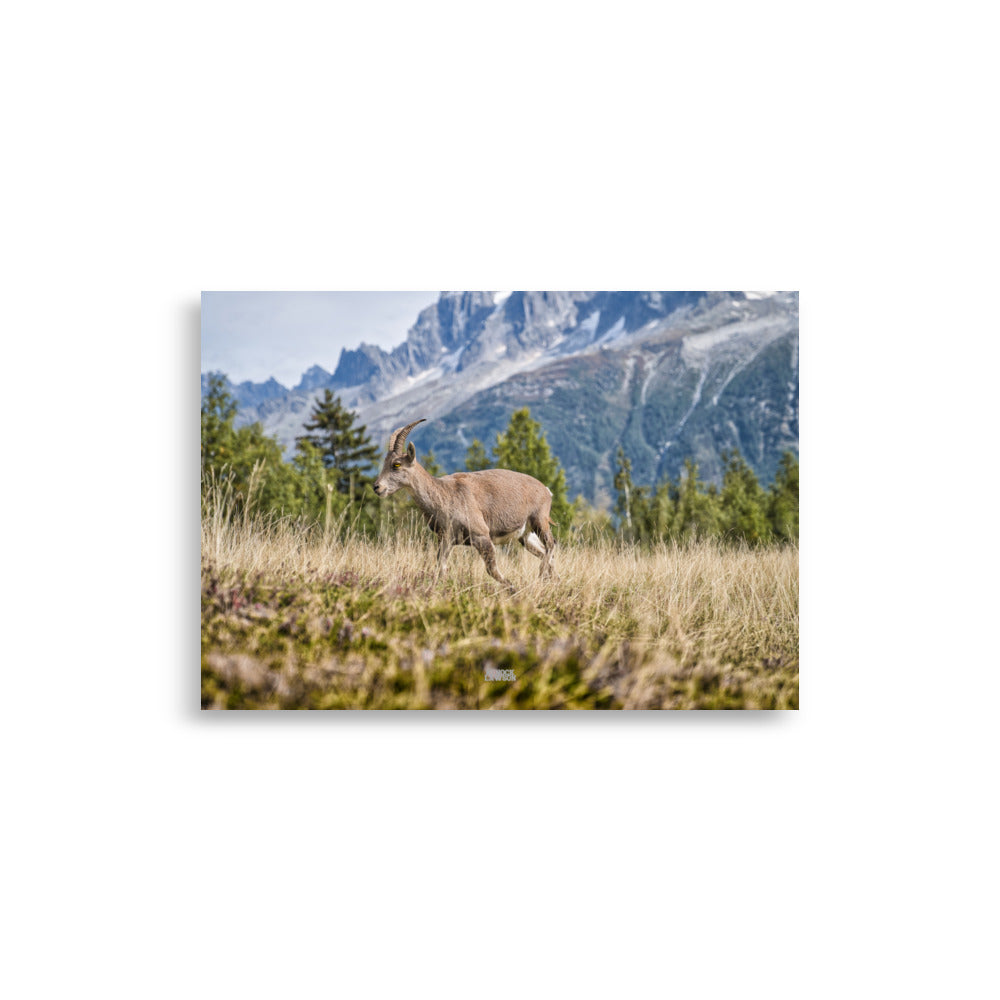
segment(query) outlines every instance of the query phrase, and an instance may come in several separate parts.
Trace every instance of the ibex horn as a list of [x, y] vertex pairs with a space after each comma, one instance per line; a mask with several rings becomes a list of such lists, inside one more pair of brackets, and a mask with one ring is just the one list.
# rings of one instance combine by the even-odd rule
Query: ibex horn
[[422, 418], [394, 431], [390, 439], [389, 446], [389, 451], [400, 453], [403, 449], [409, 433], [413, 427], [427, 419]]

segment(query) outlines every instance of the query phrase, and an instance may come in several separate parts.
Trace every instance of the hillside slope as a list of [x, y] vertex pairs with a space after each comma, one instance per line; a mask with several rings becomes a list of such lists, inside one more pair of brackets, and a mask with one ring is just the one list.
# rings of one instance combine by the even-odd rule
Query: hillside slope
[[376, 440], [382, 441], [394, 427], [422, 416], [429, 419], [413, 436], [419, 452], [432, 448], [445, 470], [462, 468], [467, 445], [477, 437], [490, 447], [515, 408], [528, 405], [565, 468], [570, 492], [602, 505], [611, 499], [614, 453], [620, 443], [632, 461], [634, 481], [651, 484], [667, 474], [676, 479], [686, 457], [693, 456], [707, 480], [720, 477], [719, 451], [736, 446], [763, 480], [770, 480], [784, 449], [798, 453], [798, 294], [725, 292], [448, 292], [418, 317], [405, 342], [389, 353], [370, 345], [343, 351], [333, 375], [314, 365], [292, 391], [273, 382], [235, 386], [242, 422], [258, 420], [290, 450], [317, 393], [330, 386], [354, 410]]

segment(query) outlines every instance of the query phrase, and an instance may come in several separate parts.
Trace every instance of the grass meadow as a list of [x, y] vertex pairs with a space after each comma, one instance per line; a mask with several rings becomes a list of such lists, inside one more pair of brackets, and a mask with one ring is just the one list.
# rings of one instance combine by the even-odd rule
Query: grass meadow
[[202, 708], [210, 709], [793, 709], [798, 707], [798, 548], [734, 548], [711, 543], [643, 548], [611, 543], [568, 543], [557, 546], [555, 581], [538, 580], [538, 561], [518, 545], [499, 547], [498, 568], [520, 588], [512, 596], [487, 575], [481, 558], [471, 547], [453, 548], [445, 577], [435, 584], [436, 542], [429, 530], [412, 520], [390, 538], [340, 537], [277, 520], [236, 515], [220, 506], [206, 509], [202, 522]]

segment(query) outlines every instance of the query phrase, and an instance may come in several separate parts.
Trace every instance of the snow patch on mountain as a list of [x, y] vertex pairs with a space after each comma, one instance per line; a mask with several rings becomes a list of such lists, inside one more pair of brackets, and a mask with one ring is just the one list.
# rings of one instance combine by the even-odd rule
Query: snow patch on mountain
[[595, 346], [605, 346], [619, 339], [625, 330], [625, 319], [623, 315], [599, 338], [595, 342]]
[[405, 381], [408, 388], [418, 383], [437, 378], [441, 376], [444, 370], [442, 366], [437, 366], [412, 376], [407, 376]]
[[681, 354], [685, 361], [694, 364], [701, 364], [714, 349], [739, 335], [740, 331], [736, 323], [721, 329], [685, 336], [682, 342]]
[[[545, 411], [542, 402], [579, 385], [586, 405], [604, 406], [602, 417], [623, 433], [629, 411], [648, 407], [648, 418], [632, 418], [646, 444], [645, 459], [640, 448], [634, 459], [650, 480], [667, 472], [676, 475], [679, 461], [693, 452], [708, 468], [721, 443], [749, 448], [748, 434], [767, 434], [754, 439], [754, 454], [769, 463], [779, 447], [797, 447], [798, 395], [798, 302], [797, 293], [453, 292], [421, 312], [405, 343], [389, 352], [367, 345], [343, 351], [334, 376], [315, 365], [293, 391], [272, 385], [256, 387], [241, 400], [239, 424], [259, 420], [291, 452], [317, 395], [332, 387], [378, 442], [394, 427], [422, 416], [447, 428], [433, 449], [454, 467], [462, 461], [456, 442], [495, 433], [495, 413], [514, 405], [538, 405], [557, 442], [572, 420], [566, 401]], [[776, 355], [782, 376], [778, 398], [762, 398], [742, 374], [751, 377], [766, 346], [790, 336], [793, 354]], [[567, 473], [589, 497], [607, 491], [608, 456], [583, 459]], [[601, 388], [613, 371], [616, 388], [603, 397]], [[751, 413], [755, 414], [730, 427], [732, 412]], [[429, 442], [435, 431], [423, 430]]]
[[597, 309], [592, 313], [582, 322], [575, 327], [574, 333], [579, 333], [586, 334], [590, 336], [594, 335], [599, 324], [601, 314], [601, 310]]
[[640, 398], [641, 405], [645, 405], [646, 403], [648, 387], [653, 378], [656, 373], [656, 367], [654, 363], [646, 363], [647, 370], [647, 374], [641, 387]]
[[662, 457], [680, 435], [689, 419], [701, 400], [702, 393], [707, 377], [708, 371], [707, 367], [702, 369], [692, 397], [692, 401], [675, 428], [671, 438], [665, 441], [659, 451], [659, 456]]
[[447, 353], [443, 353], [439, 363], [441, 368], [446, 372], [453, 373], [458, 370], [460, 360], [467, 345], [463, 345], [451, 352], [447, 352], [446, 348], [442, 346], [441, 351]]

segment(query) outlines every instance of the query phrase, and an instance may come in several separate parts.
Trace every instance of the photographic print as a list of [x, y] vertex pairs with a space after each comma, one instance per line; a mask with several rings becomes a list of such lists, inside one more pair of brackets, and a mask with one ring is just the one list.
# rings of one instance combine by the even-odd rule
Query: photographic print
[[201, 396], [201, 703], [203, 709], [798, 709], [798, 293], [793, 291], [463, 292], [203, 292]]

